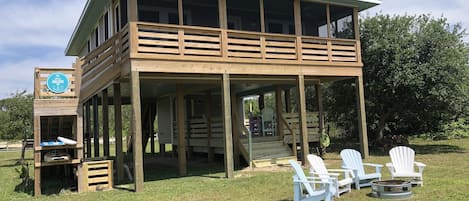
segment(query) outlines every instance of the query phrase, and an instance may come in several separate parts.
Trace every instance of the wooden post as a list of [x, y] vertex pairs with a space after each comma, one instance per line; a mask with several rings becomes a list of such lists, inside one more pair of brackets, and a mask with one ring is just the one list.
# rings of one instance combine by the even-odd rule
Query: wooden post
[[222, 78], [222, 90], [223, 112], [224, 116], [223, 123], [224, 121], [225, 145], [225, 153], [224, 157], [225, 163], [225, 174], [227, 178], [234, 178], [233, 150], [232, 129], [231, 119], [232, 117], [231, 113], [230, 92], [230, 79], [229, 74], [225, 73]]
[[228, 28], [227, 23], [227, 13], [226, 0], [218, 0], [219, 14], [219, 18], [220, 28], [222, 29], [226, 29]]
[[300, 139], [301, 147], [302, 159], [303, 165], [308, 165], [307, 161], [306, 163], [307, 156], [309, 153], [309, 146], [307, 125], [306, 108], [305, 90], [304, 75], [298, 75], [298, 97], [299, 109], [300, 127], [301, 141]]
[[261, 33], [265, 33], [266, 31], [265, 26], [266, 28], [265, 23], [265, 11], [264, 0], [259, 0], [260, 15], [260, 19]]
[[181, 84], [177, 84], [176, 87], [176, 91], [177, 97], [176, 99], [177, 103], [176, 107], [177, 113], [177, 119], [178, 141], [178, 154], [179, 172], [179, 176], [183, 176], [187, 175], [187, 168], [186, 151], [185, 130], [185, 113], [184, 94], [183, 87]]
[[99, 124], [98, 105], [98, 96], [96, 95], [92, 97], [93, 113], [93, 131], [94, 149], [94, 157], [98, 157], [100, 156], [99, 153], [100, 148], [99, 141]]
[[324, 130], [325, 119], [324, 121], [324, 114], [322, 98], [322, 85], [320, 84], [316, 84], [315, 87], [316, 95], [318, 104], [318, 108], [319, 126], [319, 135], [320, 137]]
[[[40, 196], [41, 194], [41, 167], [36, 167], [36, 165], [34, 165], [34, 195], [36, 196]], [[41, 129], [40, 116], [34, 116], [34, 148], [39, 147], [40, 145]], [[34, 164], [39, 163], [40, 165], [41, 161], [41, 152], [35, 150], [34, 155]]]
[[127, 8], [128, 18], [128, 22], [134, 22], [138, 21], [138, 9], [137, 0], [127, 0]]
[[210, 91], [207, 91], [206, 96], [206, 101], [207, 99], [205, 111], [206, 115], [207, 127], [207, 131], [208, 149], [208, 162], [213, 162], [214, 160], [214, 149], [212, 146], [212, 119], [211, 114], [212, 100], [212, 96]]
[[293, 4], [294, 8], [294, 15], [295, 25], [296, 43], [296, 50], [297, 60], [300, 61], [301, 61], [303, 56], [302, 51], [302, 30], [301, 13], [300, 0], [294, 0]]
[[132, 115], [132, 123], [133, 145], [134, 167], [134, 175], [135, 191], [139, 192], [143, 191], [144, 174], [143, 171], [143, 158], [142, 143], [141, 112], [140, 89], [140, 80], [138, 71], [131, 71], [131, 93]]
[[367, 158], [369, 155], [368, 145], [367, 130], [366, 120], [365, 105], [364, 89], [363, 80], [363, 76], [359, 76], [355, 78], [356, 88], [356, 99], [358, 118], [358, 124], [360, 145], [360, 150], [363, 158]]
[[103, 145], [104, 155], [105, 157], [109, 157], [110, 156], [109, 145], [109, 111], [108, 94], [108, 90], [106, 89], [105, 88], [102, 92], [102, 110], [103, 118], [102, 116], [103, 132]]
[[150, 121], [156, 116], [156, 103], [152, 103], [150, 107], [151, 109], [151, 111], [149, 113], [150, 117], [149, 115], [150, 122], [149, 123], [150, 141], [151, 145], [150, 146], [152, 155], [153, 154], [155, 154], [155, 143], [154, 126], [154, 121]]
[[86, 156], [87, 158], [91, 158], [92, 157], [91, 152], [91, 116], [90, 101], [87, 101], [85, 104], [85, 122], [86, 128], [85, 126], [86, 144]]
[[[83, 148], [83, 109], [81, 105], [78, 105], [76, 119], [74, 119], [74, 127], [76, 128], [75, 133], [76, 139], [78, 143], [78, 145], [81, 145], [80, 148], [77, 148], [77, 159], [83, 159], [84, 155]], [[84, 184], [84, 178], [79, 175], [83, 175], [83, 169], [80, 163], [77, 166], [78, 179], [77, 177], [78, 189], [78, 193], [84, 192], [84, 189], [82, 188]]]
[[233, 142], [234, 161], [234, 165], [235, 167], [239, 167], [240, 163], [240, 159], [239, 154], [240, 156], [239, 145], [240, 147], [239, 138], [239, 127], [237, 111], [237, 99], [236, 95], [232, 94], [231, 97], [231, 106], [232, 118], [231, 116], [232, 122]]
[[285, 112], [288, 113], [291, 111], [290, 108], [291, 103], [289, 102], [291, 102], [290, 99], [290, 90], [288, 89], [284, 91], [285, 95], [284, 94], [285, 98], [284, 96], [285, 100]]
[[124, 178], [124, 171], [123, 167], [124, 163], [123, 149], [122, 134], [122, 121], [121, 104], [122, 106], [121, 94], [120, 83], [114, 83], [113, 86], [113, 92], [114, 96], [113, 101], [114, 107], [115, 133], [115, 141], [116, 159], [117, 165], [116, 163], [117, 171], [117, 180], [118, 182], [122, 182]]
[[282, 120], [283, 107], [282, 100], [282, 91], [279, 85], [278, 87], [277, 85], [275, 93], [276, 99], [276, 113], [277, 119], [276, 117], [277, 123], [277, 134], [282, 140], [283, 142], [283, 133], [284, 127]]
[[362, 62], [361, 53], [361, 46], [360, 37], [359, 28], [358, 11], [359, 13], [358, 8], [354, 8], [353, 11], [354, 30], [355, 34], [356, 46], [356, 56], [357, 62], [361, 63]]
[[181, 0], [177, 0], [178, 2], [178, 24], [180, 25], [184, 25], [184, 21], [183, 8], [183, 1]]

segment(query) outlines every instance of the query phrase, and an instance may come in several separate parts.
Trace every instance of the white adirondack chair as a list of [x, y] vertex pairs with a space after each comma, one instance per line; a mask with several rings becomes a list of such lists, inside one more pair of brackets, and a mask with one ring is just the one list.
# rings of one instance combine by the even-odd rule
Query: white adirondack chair
[[[318, 200], [332, 201], [334, 192], [330, 192], [333, 190], [331, 181], [324, 181], [323, 179], [310, 177], [307, 178], [299, 164], [295, 161], [289, 159], [289, 162], [295, 171], [295, 175], [293, 176], [294, 188], [294, 201], [320, 201]], [[316, 185], [321, 185], [321, 188], [317, 188]], [[305, 189], [306, 193], [307, 194], [303, 194], [303, 193]]]
[[[327, 169], [322, 159], [318, 156], [311, 154], [310, 153], [307, 157], [308, 161], [310, 165], [310, 174], [313, 176], [317, 176], [324, 179], [332, 179], [333, 185], [335, 189], [335, 196], [340, 198], [340, 194], [346, 192], [350, 192], [351, 190], [351, 185], [353, 181], [351, 177], [352, 172], [351, 170], [339, 169]], [[340, 179], [339, 180], [340, 173], [344, 173], [344, 178]]]
[[[381, 180], [382, 176], [380, 172], [383, 165], [377, 164], [367, 163], [363, 163], [361, 155], [358, 151], [351, 149], [343, 149], [340, 153], [343, 163], [341, 168], [352, 170], [354, 183], [355, 183], [355, 188], [359, 190], [360, 187], [371, 186], [371, 181], [376, 179]], [[372, 173], [366, 174], [364, 165], [375, 167], [376, 172]]]
[[[393, 147], [389, 152], [392, 163], [387, 163], [386, 165], [389, 169], [392, 178], [411, 178], [414, 180], [410, 181], [414, 184], [419, 184], [423, 187], [423, 171], [426, 166], [425, 164], [419, 162], [415, 162], [415, 152], [411, 148], [403, 146]], [[414, 165], [418, 167], [418, 172], [415, 172]]]

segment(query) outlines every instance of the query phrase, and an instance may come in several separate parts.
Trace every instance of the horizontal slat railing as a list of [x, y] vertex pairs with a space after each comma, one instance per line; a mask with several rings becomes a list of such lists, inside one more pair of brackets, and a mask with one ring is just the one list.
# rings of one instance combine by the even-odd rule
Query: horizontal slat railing
[[347, 39], [338, 39], [291, 35], [253, 32], [193, 26], [186, 26], [139, 22], [130, 22], [117, 34], [106, 41], [83, 58], [83, 83], [87, 82], [110, 66], [117, 64], [128, 58], [187, 60], [196, 59], [202, 61], [216, 61], [268, 63], [272, 61], [277, 63], [296, 64], [356, 63], [361, 62], [359, 41]]
[[214, 58], [227, 59], [232, 62], [240, 62], [251, 61], [255, 59], [267, 62], [271, 60], [290, 62], [337, 62], [341, 63], [348, 62], [359, 62], [357, 48], [359, 48], [356, 40], [313, 37], [306, 36], [298, 37], [294, 35], [264, 33], [232, 30], [225, 30], [217, 28], [211, 28], [139, 22], [135, 24], [137, 33], [133, 34], [135, 38], [130, 41], [137, 41], [137, 44], [131, 44], [132, 48], [136, 48], [135, 57], [143, 56], [146, 58], [166, 56], [165, 58], [181, 59], [197, 57], [203, 60], [204, 58], [212, 62]]

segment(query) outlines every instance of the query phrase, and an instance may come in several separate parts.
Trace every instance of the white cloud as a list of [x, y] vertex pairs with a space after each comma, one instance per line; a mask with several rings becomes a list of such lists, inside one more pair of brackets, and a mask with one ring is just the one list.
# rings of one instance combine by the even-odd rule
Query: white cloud
[[82, 0], [39, 0], [0, 0], [0, 25], [2, 30], [0, 33], [0, 48], [5, 48], [10, 45], [21, 46], [39, 45], [42, 46], [59, 47], [64, 49], [79, 17], [86, 1]]

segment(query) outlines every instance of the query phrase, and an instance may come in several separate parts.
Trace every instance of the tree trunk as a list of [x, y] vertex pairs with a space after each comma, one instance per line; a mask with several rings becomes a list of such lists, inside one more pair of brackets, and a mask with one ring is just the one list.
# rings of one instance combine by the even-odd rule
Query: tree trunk
[[378, 123], [377, 132], [377, 139], [378, 141], [383, 139], [384, 137], [383, 131], [386, 126], [387, 121], [392, 114], [394, 113], [393, 110], [389, 110], [383, 115], [381, 117]]

